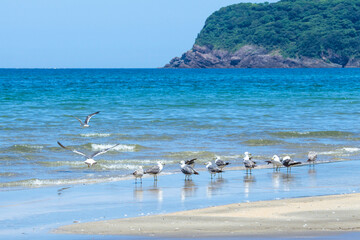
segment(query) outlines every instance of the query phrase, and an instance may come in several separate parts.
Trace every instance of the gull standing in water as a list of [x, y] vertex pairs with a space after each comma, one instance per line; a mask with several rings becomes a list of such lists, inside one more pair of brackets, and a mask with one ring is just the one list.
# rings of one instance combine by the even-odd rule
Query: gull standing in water
[[273, 167], [275, 170], [276, 171], [280, 170], [280, 167], [284, 166], [283, 165], [280, 159], [277, 155], [274, 155], [271, 160], [272, 161], [265, 161], [269, 164], [272, 163], [273, 165]]
[[181, 171], [184, 175], [185, 173], [185, 180], [190, 180], [190, 178], [192, 174], [199, 175], [199, 174], [195, 169], [194, 170], [192, 166], [188, 165], [187, 165], [185, 161], [181, 161], [180, 164]]
[[308, 162], [310, 166], [312, 164], [314, 167], [315, 163], [315, 162], [317, 158], [317, 153], [315, 152], [309, 152], [308, 154], [308, 158], [307, 162]]
[[291, 167], [295, 165], [301, 164], [301, 162], [297, 162], [292, 160], [290, 157], [291, 156], [285, 156], [281, 161], [284, 166], [287, 167], [287, 172], [289, 172], [289, 167], [290, 169], [290, 173], [291, 171]]
[[215, 162], [216, 166], [217, 165], [222, 171], [224, 167], [230, 164], [230, 162], [225, 162], [220, 159], [220, 157], [216, 157]]
[[245, 166], [246, 170], [246, 174], [248, 174], [248, 169], [250, 172], [251, 175], [251, 169], [255, 167], [256, 166], [256, 162], [253, 161], [252, 158], [251, 154], [248, 152], [243, 153], [245, 154], [245, 157], [243, 158], [243, 162]]
[[74, 116], [73, 117], [77, 119], [80, 123], [83, 128], [86, 128], [90, 126], [89, 123], [90, 120], [92, 116], [93, 116], [101, 112], [99, 111], [94, 113], [93, 113], [87, 116], [84, 123], [78, 118]]
[[131, 174], [135, 177], [135, 185], [137, 182], [137, 180], [139, 177], [142, 184], [142, 178], [144, 174], [144, 171], [142, 166], [138, 166], [140, 167]]
[[102, 150], [96, 152], [91, 155], [87, 155], [74, 149], [70, 149], [67, 147], [66, 147], [63, 145], [58, 141], [57, 143], [63, 148], [71, 151], [80, 155], [84, 156], [87, 159], [83, 162], [89, 166], [90, 167], [95, 164], [97, 163], [93, 158], [97, 156], [105, 153], [111, 149], [121, 144], [117, 144], [109, 148]]
[[157, 175], [162, 171], [163, 167], [164, 164], [165, 166], [165, 164], [159, 161], [157, 162], [157, 166], [154, 166], [146, 170], [145, 170], [144, 174], [148, 174], [153, 175], [154, 179], [154, 181], [157, 181]]
[[216, 173], [219, 173], [224, 172], [222, 170], [217, 167], [213, 166], [211, 162], [207, 162], [209, 163], [206, 163], [206, 167], [208, 171], [211, 175], [211, 179], [213, 179], [213, 174], [215, 177]]

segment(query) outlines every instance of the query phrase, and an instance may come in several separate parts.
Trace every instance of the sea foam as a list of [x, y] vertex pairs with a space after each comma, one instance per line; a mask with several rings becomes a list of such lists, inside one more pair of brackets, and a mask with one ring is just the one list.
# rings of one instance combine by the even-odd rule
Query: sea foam
[[[136, 145], [127, 145], [121, 144], [117, 146], [111, 149], [111, 150], [115, 151], [128, 152], [132, 152], [136, 151]], [[113, 144], [91, 144], [91, 147], [93, 151], [100, 151], [111, 147], [115, 145]]]
[[87, 133], [85, 134], [80, 134], [80, 136], [85, 137], [108, 137], [112, 135], [109, 133]]

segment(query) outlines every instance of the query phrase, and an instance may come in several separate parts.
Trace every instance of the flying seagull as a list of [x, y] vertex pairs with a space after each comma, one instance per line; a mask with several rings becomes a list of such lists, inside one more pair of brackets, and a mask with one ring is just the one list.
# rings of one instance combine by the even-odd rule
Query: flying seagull
[[292, 160], [290, 157], [291, 156], [285, 156], [281, 161], [284, 166], [287, 167], [287, 171], [288, 173], [290, 167], [290, 173], [291, 171], [291, 167], [295, 165], [301, 164], [301, 162], [297, 162]]
[[217, 165], [222, 171], [224, 167], [230, 164], [230, 162], [225, 162], [220, 159], [220, 157], [216, 157], [215, 162], [216, 166]]
[[144, 171], [142, 166], [138, 166], [140, 167], [131, 174], [135, 177], [135, 185], [137, 182], [137, 180], [139, 177], [142, 184], [142, 178], [144, 174]]
[[256, 166], [256, 162], [253, 161], [252, 158], [251, 154], [248, 152], [243, 153], [245, 154], [245, 157], [243, 158], [243, 162], [245, 166], [246, 170], [246, 174], [248, 174], [248, 169], [250, 172], [251, 175], [251, 169], [255, 167]]
[[206, 167], [208, 171], [211, 175], [211, 179], [213, 179], [213, 174], [215, 177], [216, 173], [219, 173], [224, 172], [222, 170], [215, 166], [213, 166], [211, 162], [207, 162], [209, 163], [206, 163]]
[[87, 159], [83, 162], [89, 166], [90, 167], [95, 164], [97, 163], [93, 158], [97, 156], [105, 153], [111, 149], [119, 145], [120, 144], [117, 144], [109, 148], [101, 150], [96, 152], [91, 155], [87, 155], [74, 149], [70, 149], [67, 147], [66, 147], [63, 145], [58, 141], [57, 143], [63, 148], [71, 151], [80, 155], [84, 156]]
[[180, 164], [181, 171], [184, 175], [185, 173], [185, 180], [190, 180], [190, 178], [192, 174], [199, 175], [199, 174], [192, 166], [188, 165], [187, 165], [185, 161], [181, 161]]
[[275, 170], [276, 171], [280, 170], [280, 167], [283, 166], [283, 165], [280, 159], [277, 155], [274, 155], [271, 160], [272, 161], [265, 161], [269, 164], [272, 163], [273, 165], [273, 167]]
[[90, 126], [89, 123], [90, 120], [92, 116], [96, 115], [97, 114], [101, 112], [99, 111], [94, 113], [93, 113], [87, 116], [84, 122], [84, 123], [78, 118], [74, 116], [73, 117], [77, 119], [80, 123], [83, 128], [86, 128]]
[[315, 165], [315, 162], [317, 158], [317, 153], [315, 152], [309, 152], [308, 154], [308, 158], [307, 163], [308, 161], [311, 166], [311, 164]]
[[165, 166], [165, 164], [159, 161], [157, 162], [157, 166], [154, 166], [150, 168], [145, 170], [144, 174], [148, 174], [153, 175], [154, 179], [154, 181], [157, 181], [157, 175], [162, 171], [163, 167], [164, 164]]
[[195, 161], [196, 160], [198, 159], [196, 158], [188, 160], [187, 161], [186, 159], [185, 164], [188, 165], [192, 167], [194, 167]]

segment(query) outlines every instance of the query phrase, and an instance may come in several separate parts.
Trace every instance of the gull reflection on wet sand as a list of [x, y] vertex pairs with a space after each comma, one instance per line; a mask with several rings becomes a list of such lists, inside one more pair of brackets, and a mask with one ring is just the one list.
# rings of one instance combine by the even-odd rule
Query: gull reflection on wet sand
[[142, 202], [143, 200], [144, 191], [143, 190], [142, 185], [135, 185], [133, 192], [134, 198], [137, 202]]
[[154, 186], [148, 189], [147, 188], [147, 192], [148, 192], [157, 199], [157, 200], [160, 204], [163, 200], [163, 192], [162, 188], [157, 187], [157, 185], [158, 184], [154, 183]]
[[215, 179], [212, 179], [209, 183], [207, 187], [207, 197], [210, 198], [214, 195], [215, 195], [220, 191], [223, 186], [227, 181], [227, 180], [221, 177], [219, 177]]
[[244, 194], [246, 198], [249, 196], [250, 189], [252, 185], [256, 182], [256, 179], [254, 175], [250, 174], [246, 174], [243, 179], [244, 185]]
[[196, 184], [191, 180], [186, 180], [188, 181], [184, 181], [184, 185], [181, 189], [181, 200], [183, 203], [186, 199], [186, 198], [194, 196], [198, 188]]

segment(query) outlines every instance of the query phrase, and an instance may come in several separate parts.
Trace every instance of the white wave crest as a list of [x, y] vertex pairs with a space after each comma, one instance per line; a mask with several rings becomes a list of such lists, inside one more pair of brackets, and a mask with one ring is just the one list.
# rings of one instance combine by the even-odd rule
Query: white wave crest
[[85, 137], [108, 137], [112, 135], [109, 133], [87, 133], [85, 134], [80, 134], [80, 136]]
[[[126, 152], [134, 152], [136, 150], [136, 146], [134, 145], [125, 145], [121, 144], [111, 149], [112, 150]], [[93, 151], [98, 151], [106, 149], [111, 147], [115, 145], [107, 144], [91, 144], [91, 147]]]
[[101, 168], [105, 170], [105, 169], [109, 170], [107, 169], [115, 170], [122, 169], [135, 170], [139, 168], [139, 165], [125, 164], [110, 164], [106, 165], [102, 164], [101, 167]]
[[0, 183], [0, 187], [21, 187], [19, 186], [34, 188], [42, 187], [47, 186], [55, 186], [59, 185], [76, 184], [89, 184], [107, 182], [112, 182], [124, 180], [133, 178], [131, 177], [133, 176], [127, 176], [123, 175], [125, 176], [113, 177], [98, 178], [78, 179], [31, 179], [19, 181], [10, 182], [6, 183]]
[[43, 149], [43, 146], [39, 145], [35, 145], [23, 144], [17, 144], [13, 146], [16, 148], [22, 148], [37, 149]]
[[348, 152], [352, 152], [350, 153], [355, 152], [356, 152], [360, 151], [360, 148], [352, 147], [354, 148], [344, 148], [342, 149]]
[[325, 155], [342, 156], [350, 156], [351, 154], [355, 154], [360, 151], [360, 148], [352, 147], [343, 147], [345, 148], [337, 149], [330, 151], [319, 152], [318, 155]]

